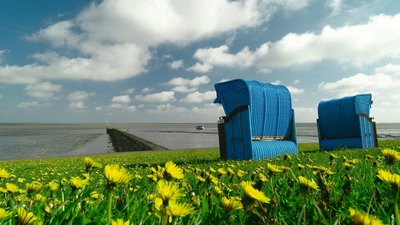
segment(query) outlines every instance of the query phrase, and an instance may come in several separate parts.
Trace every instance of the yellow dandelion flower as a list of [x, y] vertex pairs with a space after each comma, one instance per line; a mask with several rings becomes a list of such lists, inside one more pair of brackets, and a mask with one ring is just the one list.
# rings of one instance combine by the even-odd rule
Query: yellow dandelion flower
[[227, 173], [227, 171], [225, 169], [221, 168], [220, 167], [217, 171], [219, 175], [226, 175]]
[[103, 166], [100, 163], [96, 162], [91, 158], [89, 157], [85, 157], [84, 160], [86, 170], [100, 168]]
[[180, 199], [184, 195], [178, 185], [178, 184], [170, 182], [163, 180], [162, 180], [157, 183], [157, 192], [161, 198], [165, 201], [172, 200], [176, 200]]
[[267, 167], [270, 172], [273, 173], [279, 173], [284, 171], [278, 166], [268, 163], [267, 162]]
[[90, 195], [91, 197], [92, 198], [96, 200], [98, 199], [102, 199], [104, 196], [104, 195], [99, 193], [95, 191], [92, 191]]
[[35, 197], [35, 199], [39, 202], [45, 202], [46, 201], [46, 197], [44, 197], [44, 196], [40, 194], [36, 194]]
[[6, 178], [7, 178], [11, 175], [7, 172], [8, 171], [2, 168], [0, 168], [0, 180]]
[[155, 208], [159, 211], [161, 211], [163, 207], [163, 200], [161, 198], [157, 197], [157, 199], [156, 197], [154, 201], [155, 205]]
[[8, 191], [6, 188], [0, 187], [0, 193], [7, 193]]
[[223, 197], [222, 200], [222, 204], [225, 209], [229, 211], [239, 210], [243, 209], [243, 205], [241, 201], [234, 198], [229, 198]]
[[386, 171], [382, 169], [379, 169], [378, 172], [377, 177], [382, 181], [391, 185], [392, 186], [399, 188], [400, 188], [400, 175], [396, 174], [392, 174], [391, 172]]
[[48, 187], [53, 191], [56, 191], [59, 187], [59, 183], [56, 181], [54, 180], [48, 183]]
[[[32, 212], [28, 212], [23, 208], [18, 208], [18, 223], [21, 225], [33, 225], [37, 219], [33, 213]], [[42, 222], [40, 220], [38, 224], [42, 224]]]
[[206, 179], [198, 175], [195, 177], [201, 182], [205, 182], [206, 180]]
[[218, 185], [219, 181], [218, 178], [217, 178], [211, 174], [210, 173], [209, 178], [210, 180], [213, 184]]
[[73, 188], [82, 188], [90, 182], [86, 179], [82, 179], [79, 177], [73, 177], [70, 179], [70, 183]]
[[349, 163], [350, 162], [346, 162], [342, 165], [346, 168], [344, 169], [349, 169], [353, 167], [353, 164]]
[[195, 211], [194, 207], [190, 204], [186, 203], [177, 203], [176, 201], [172, 200], [173, 201], [169, 201], [168, 206], [166, 213], [169, 218], [169, 222], [172, 222], [172, 218], [175, 217], [182, 217], [186, 216], [195, 212]]
[[259, 180], [263, 182], [267, 182], [268, 180], [268, 179], [264, 174], [260, 173], [258, 173]]
[[244, 181], [240, 183], [240, 184], [246, 195], [247, 196], [251, 198], [259, 201], [264, 203], [268, 203], [270, 202], [270, 198], [266, 197], [263, 192], [262, 192], [258, 190], [253, 187], [251, 182], [247, 181]]
[[32, 183], [26, 183], [27, 192], [30, 193], [34, 192], [38, 192], [42, 189], [42, 185], [41, 183], [37, 181], [33, 181]]
[[152, 174], [146, 176], [150, 179], [154, 181], [162, 180], [164, 176], [164, 173], [165, 169], [163, 168], [158, 167], [158, 170], [153, 167], [151, 167], [150, 170], [152, 173]]
[[119, 166], [119, 165], [112, 164], [110, 165], [105, 166], [104, 171], [104, 175], [109, 182], [109, 183], [116, 184], [125, 184], [127, 183], [133, 178], [131, 174], [124, 168]]
[[327, 175], [333, 175], [334, 173], [331, 169], [323, 166], [311, 166], [312, 169], [319, 171], [324, 174]]
[[215, 173], [216, 171], [214, 168], [210, 167], [209, 166], [209, 170], [211, 173]]
[[172, 177], [178, 179], [180, 179], [184, 178], [183, 170], [180, 168], [175, 164], [171, 161], [167, 161], [165, 165], [165, 171]]
[[16, 180], [20, 183], [24, 183], [25, 181], [25, 179], [23, 178], [19, 178]]
[[17, 185], [10, 183], [6, 183], [6, 188], [8, 191], [9, 192], [13, 193], [18, 192], [19, 189]]
[[0, 219], [6, 218], [7, 217], [11, 215], [11, 212], [7, 212], [5, 209], [1, 208], [0, 209]]
[[227, 170], [228, 173], [232, 175], [236, 174], [235, 173], [235, 171], [230, 167], [228, 167]]
[[244, 176], [246, 173], [245, 171], [239, 169], [237, 172], [237, 176], [240, 178]]
[[383, 225], [382, 221], [375, 217], [376, 216], [371, 216], [366, 213], [358, 211], [352, 208], [349, 209], [350, 213], [350, 219], [353, 225]]
[[214, 186], [214, 191], [219, 195], [223, 195], [223, 191], [221, 190], [222, 189], [217, 186]]
[[390, 149], [383, 149], [382, 152], [385, 158], [389, 164], [393, 164], [395, 161], [399, 161], [400, 159], [400, 152], [398, 152], [394, 150]]
[[314, 189], [318, 191], [319, 190], [318, 186], [314, 181], [310, 180], [309, 180], [306, 178], [302, 176], [297, 177], [299, 178], [299, 182], [301, 187], [306, 190], [310, 189], [310, 188]]
[[122, 219], [116, 219], [118, 220], [113, 220], [111, 223], [111, 225], [129, 225], [131, 224], [129, 220], [125, 221]]

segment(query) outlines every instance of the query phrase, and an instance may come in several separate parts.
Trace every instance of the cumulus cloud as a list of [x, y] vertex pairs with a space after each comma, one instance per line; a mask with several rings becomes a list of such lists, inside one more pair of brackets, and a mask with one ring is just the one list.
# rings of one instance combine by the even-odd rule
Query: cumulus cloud
[[131, 94], [136, 90], [134, 88], [130, 88], [126, 90], [122, 93], [127, 94]]
[[170, 63], [169, 66], [170, 68], [175, 70], [179, 69], [183, 67], [183, 60], [181, 59], [182, 60], [177, 60]]
[[304, 93], [304, 89], [303, 88], [299, 88], [291, 86], [286, 86], [291, 94], [294, 95], [300, 94]]
[[129, 95], [121, 95], [119, 96], [115, 96], [112, 98], [112, 102], [115, 103], [128, 103], [132, 100], [131, 99]]
[[342, 8], [342, 4], [343, 4], [342, 0], [328, 0], [326, 3], [329, 8], [331, 8], [332, 12], [332, 15], [336, 15], [339, 14]]
[[[122, 95], [118, 96], [114, 96], [111, 100], [111, 103], [109, 107], [109, 108], [114, 109], [118, 109], [127, 111], [132, 112], [137, 111], [137, 107], [133, 105], [130, 105], [131, 99], [129, 95]], [[101, 110], [101, 108], [98, 109]]]
[[181, 102], [188, 103], [196, 103], [209, 102], [213, 102], [213, 101], [216, 97], [216, 93], [215, 91], [197, 92], [196, 90], [196, 92], [188, 94], [187, 96], [180, 100]]
[[225, 45], [215, 48], [210, 48], [200, 49], [196, 50], [194, 56], [199, 62], [193, 66], [188, 69], [197, 72], [207, 72], [215, 66], [234, 67], [248, 67], [254, 65], [255, 56], [249, 49], [248, 47], [243, 48], [242, 50], [235, 54], [229, 53], [229, 47]]
[[189, 69], [196, 72], [208, 72], [216, 66], [237, 68], [255, 66], [262, 71], [269, 71], [275, 68], [284, 68], [297, 65], [318, 62], [324, 60], [335, 60], [344, 63], [349, 63], [355, 66], [359, 66], [372, 63], [385, 58], [400, 58], [400, 47], [397, 43], [400, 38], [400, 29], [396, 29], [400, 23], [400, 14], [391, 16], [382, 14], [370, 17], [367, 23], [356, 25], [350, 25], [334, 28], [328, 25], [323, 28], [319, 33], [307, 32], [298, 34], [294, 33], [290, 33], [286, 35], [281, 39], [275, 42], [270, 42], [264, 43], [252, 51], [247, 47], [235, 53], [229, 53], [229, 46], [223, 45], [218, 47], [198, 49], [193, 55], [198, 61]]
[[36, 101], [31, 101], [29, 102], [22, 102], [17, 105], [17, 107], [22, 108], [30, 108], [39, 106], [39, 103]]
[[281, 67], [286, 67], [298, 64], [316, 62], [326, 59], [337, 60], [343, 62], [348, 62], [357, 66], [372, 63], [378, 60], [389, 57], [400, 58], [400, 46], [396, 43], [400, 38], [400, 29], [397, 29], [400, 19], [400, 14], [392, 16], [383, 15], [372, 16], [367, 23], [358, 25], [351, 25], [335, 28], [326, 25], [319, 34], [309, 32], [300, 34], [296, 34], [292, 33], [288, 34], [278, 41], [273, 43], [265, 43], [263, 48], [259, 48], [258, 52], [260, 56], [258, 66], [265, 69]]
[[149, 93], [154, 90], [154, 88], [146, 87], [142, 89], [141, 92], [144, 93]]
[[177, 86], [173, 88], [172, 87], [172, 91], [176, 92], [185, 93], [193, 92], [197, 90], [197, 87], [192, 87], [190, 88], [186, 86]]
[[166, 83], [167, 85], [178, 86], [182, 86], [199, 87], [197, 86], [208, 84], [210, 81], [210, 79], [205, 75], [202, 76], [193, 78], [192, 80], [180, 77], [177, 77], [170, 80]]
[[[4, 83], [25, 84], [31, 84], [48, 80], [74, 80], [81, 79], [107, 81], [126, 79], [136, 76], [147, 71], [146, 67], [151, 57], [150, 49], [164, 43], [181, 45], [206, 38], [213, 37], [242, 28], [253, 28], [259, 26], [269, 19], [273, 13], [280, 9], [295, 10], [306, 6], [309, 1], [305, 0], [282, 1], [246, 0], [233, 1], [227, 0], [206, 0], [202, 1], [192, 0], [181, 2], [170, 0], [143, 1], [139, 0], [105, 0], [98, 3], [93, 3], [84, 9], [74, 18], [57, 22], [41, 29], [34, 33], [26, 36], [26, 40], [33, 42], [41, 42], [50, 43], [52, 47], [47, 51], [33, 54], [33, 58], [38, 62], [25, 65], [10, 65], [0, 66], [0, 82]], [[182, 66], [179, 60], [170, 65], [175, 68]], [[200, 66], [204, 71], [206, 66]]]
[[70, 93], [67, 97], [67, 98], [70, 102], [69, 107], [71, 109], [83, 109], [87, 106], [85, 106], [85, 101], [91, 96], [95, 95], [95, 93], [89, 93], [85, 91], [77, 91]]
[[136, 100], [137, 99], [144, 102], [172, 102], [176, 100], [175, 97], [175, 92], [171, 91], [161, 91], [163, 92], [149, 94], [147, 95], [140, 95], [136, 96]]
[[48, 100], [54, 98], [57, 93], [61, 92], [62, 88], [62, 86], [50, 83], [51, 82], [42, 82], [44, 83], [33, 84], [26, 86], [25, 90], [28, 95], [42, 100]]

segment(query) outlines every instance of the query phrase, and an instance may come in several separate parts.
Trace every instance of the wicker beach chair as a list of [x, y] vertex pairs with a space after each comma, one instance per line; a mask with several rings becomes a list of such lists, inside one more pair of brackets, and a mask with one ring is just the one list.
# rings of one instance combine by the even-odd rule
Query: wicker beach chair
[[247, 81], [239, 79], [215, 84], [217, 96], [214, 102], [222, 104], [226, 115], [220, 118], [218, 126], [219, 130], [219, 138], [221, 159], [250, 159], [257, 160], [265, 158], [270, 158], [284, 154], [293, 154], [297, 153], [297, 145], [294, 114], [291, 103], [291, 96], [287, 88], [281, 85], [276, 85], [254, 81]]
[[326, 150], [332, 150], [342, 148], [370, 148], [378, 146], [378, 143], [376, 129], [376, 125], [372, 118], [369, 117], [370, 110], [372, 103], [372, 94], [361, 94], [358, 95], [325, 101], [320, 102], [318, 106], [318, 117], [317, 121], [319, 141], [320, 148]]

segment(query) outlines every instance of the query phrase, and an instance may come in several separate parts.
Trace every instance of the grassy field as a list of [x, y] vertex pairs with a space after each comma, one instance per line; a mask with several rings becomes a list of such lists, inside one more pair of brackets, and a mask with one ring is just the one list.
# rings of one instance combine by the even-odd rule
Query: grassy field
[[[220, 161], [218, 149], [125, 153], [92, 156], [88, 158], [80, 157], [8, 161], [0, 161], [0, 224], [173, 224], [368, 224], [367, 220], [375, 224], [400, 224], [398, 212], [400, 177], [400, 141], [380, 141], [380, 148], [364, 150], [342, 150], [326, 152], [320, 152], [317, 144], [299, 144], [299, 154], [257, 161]], [[385, 149], [391, 149], [388, 154]]]

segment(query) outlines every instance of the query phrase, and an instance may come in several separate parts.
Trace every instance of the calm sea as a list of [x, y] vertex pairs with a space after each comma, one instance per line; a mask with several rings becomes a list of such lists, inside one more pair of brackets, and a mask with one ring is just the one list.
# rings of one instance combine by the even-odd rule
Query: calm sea
[[[0, 160], [23, 159], [51, 157], [59, 157], [83, 155], [112, 153], [112, 147], [108, 142], [108, 138], [105, 132], [106, 124], [0, 124]], [[182, 149], [218, 147], [218, 134], [216, 124], [206, 123], [201, 125], [205, 126], [204, 130], [195, 130], [196, 124], [187, 123], [175, 124], [168, 123], [140, 124], [127, 123], [121, 124], [116, 124], [110, 124], [108, 125], [131, 133], [142, 138], [171, 149]], [[298, 143], [309, 143], [318, 142], [316, 123], [298, 123], [297, 127]], [[377, 125], [378, 134], [379, 140], [390, 139], [400, 139], [400, 123], [385, 123]]]

